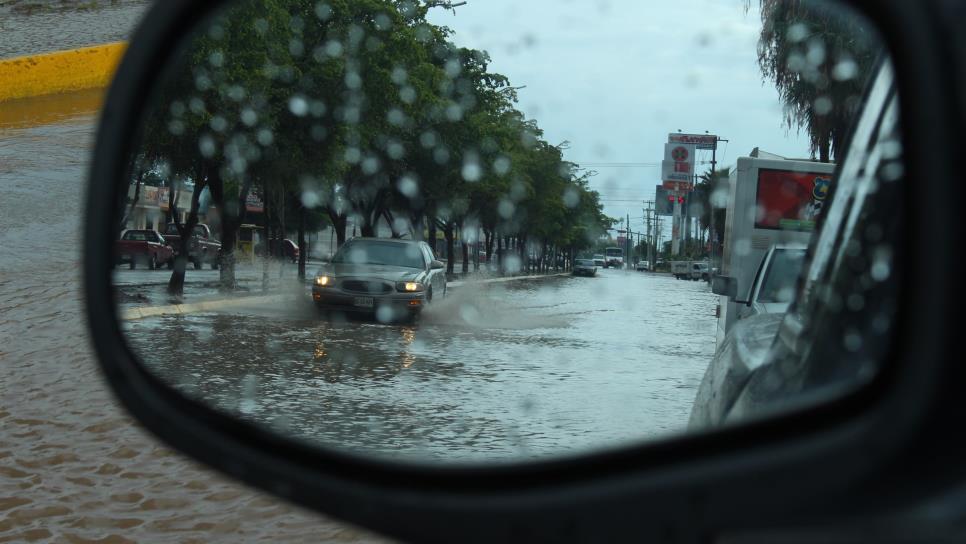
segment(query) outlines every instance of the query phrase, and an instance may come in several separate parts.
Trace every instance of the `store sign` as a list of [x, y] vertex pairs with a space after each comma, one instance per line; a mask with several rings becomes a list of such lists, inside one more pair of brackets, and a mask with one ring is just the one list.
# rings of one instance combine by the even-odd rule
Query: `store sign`
[[662, 181], [669, 182], [678, 182], [693, 183], [695, 156], [695, 146], [690, 144], [667, 143], [665, 146], [665, 157], [662, 163]]
[[256, 213], [260, 213], [264, 211], [264, 205], [261, 199], [258, 195], [252, 193], [248, 193], [246, 201], [246, 211]]
[[693, 145], [698, 149], [707, 149], [709, 150], [716, 149], [718, 138], [716, 135], [701, 134], [692, 134], [670, 133], [668, 137], [668, 143], [687, 144]]

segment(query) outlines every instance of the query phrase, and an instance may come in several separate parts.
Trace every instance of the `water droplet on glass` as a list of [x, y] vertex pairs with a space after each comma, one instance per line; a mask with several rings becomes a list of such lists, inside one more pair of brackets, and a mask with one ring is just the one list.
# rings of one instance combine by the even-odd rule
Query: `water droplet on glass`
[[345, 84], [348, 89], [354, 90], [358, 90], [362, 85], [362, 77], [357, 71], [351, 71], [346, 74], [345, 79]]
[[402, 177], [397, 183], [397, 187], [401, 194], [409, 198], [417, 197], [419, 189], [417, 181], [412, 177], [407, 175]]
[[344, 159], [347, 163], [354, 164], [358, 164], [362, 159], [362, 154], [360, 149], [355, 147], [350, 147], [345, 150], [344, 155]]
[[400, 126], [404, 125], [405, 121], [405, 115], [401, 110], [397, 108], [392, 108], [387, 114], [387, 121], [391, 124], [395, 126]]
[[208, 61], [211, 66], [218, 68], [223, 66], [224, 60], [224, 54], [220, 51], [216, 51], [209, 54]]
[[374, 157], [367, 157], [362, 163], [361, 167], [364, 174], [369, 175], [374, 174], [380, 170], [381, 164], [378, 158]]
[[833, 106], [833, 102], [830, 97], [824, 96], [820, 96], [814, 100], [813, 110], [816, 115], [823, 116], [828, 115], [832, 110]]
[[845, 59], [838, 62], [834, 67], [832, 73], [832, 77], [837, 81], [847, 81], [855, 78], [858, 74], [858, 66], [856, 62], [851, 59]]
[[177, 136], [184, 134], [185, 127], [184, 123], [179, 120], [172, 120], [168, 125], [168, 129], [171, 134]]
[[514, 214], [516, 206], [512, 201], [505, 199], [500, 201], [497, 209], [498, 213], [503, 219], [508, 220], [512, 218]]
[[269, 29], [269, 24], [265, 19], [259, 18], [253, 22], [253, 27], [258, 35], [263, 35], [267, 33]]
[[300, 40], [296, 39], [292, 39], [289, 43], [289, 51], [292, 56], [297, 58], [303, 56], [305, 51], [304, 43]]
[[268, 146], [272, 144], [274, 140], [273, 132], [270, 129], [264, 128], [259, 130], [256, 136], [257, 142], [263, 146]]
[[387, 144], [386, 152], [389, 157], [394, 160], [398, 160], [403, 158], [405, 154], [405, 147], [399, 142], [394, 141]]
[[316, 15], [320, 20], [325, 21], [329, 19], [333, 14], [333, 10], [326, 2], [320, 2], [316, 4], [314, 11]]
[[212, 129], [217, 132], [223, 132], [227, 129], [228, 125], [227, 120], [223, 117], [219, 115], [212, 117], [209, 124]]
[[576, 189], [572, 187], [568, 187], [565, 191], [563, 197], [563, 202], [566, 207], [572, 209], [577, 207], [580, 201], [580, 197], [579, 193]]
[[789, 27], [786, 33], [786, 37], [789, 42], [796, 43], [804, 41], [808, 37], [809, 31], [807, 25], [800, 23], [795, 23]]
[[298, 117], [304, 117], [308, 112], [308, 103], [304, 97], [300, 95], [295, 95], [290, 98], [288, 103], [289, 111], [294, 115]]
[[862, 347], [862, 339], [859, 333], [853, 329], [846, 333], [843, 338], [843, 342], [845, 349], [853, 353], [859, 351]]
[[463, 165], [461, 172], [463, 179], [469, 182], [478, 182], [482, 176], [482, 167], [480, 164], [478, 154], [470, 152], [465, 154]]
[[336, 40], [329, 40], [325, 45], [324, 50], [327, 55], [334, 58], [341, 56], [344, 50], [342, 43]]
[[242, 122], [247, 126], [250, 127], [254, 126], [258, 122], [258, 117], [256, 113], [253, 109], [249, 108], [245, 108], [241, 113], [240, 117]]
[[461, 120], [463, 116], [463, 108], [458, 104], [450, 104], [446, 109], [446, 116], [448, 120], [452, 122], [456, 122]]
[[210, 158], [214, 156], [216, 151], [216, 147], [214, 139], [209, 135], [202, 135], [199, 140], [199, 149], [202, 155], [206, 158]]
[[510, 170], [511, 166], [511, 162], [509, 158], [505, 156], [500, 156], [494, 160], [493, 167], [494, 172], [500, 175], [506, 175]]

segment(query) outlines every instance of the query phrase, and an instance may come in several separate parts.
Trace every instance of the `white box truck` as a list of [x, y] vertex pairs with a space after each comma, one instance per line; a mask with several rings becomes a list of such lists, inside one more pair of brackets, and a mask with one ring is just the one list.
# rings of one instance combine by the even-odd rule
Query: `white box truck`
[[713, 277], [712, 291], [719, 296], [717, 330], [717, 343], [719, 346], [738, 316], [740, 306], [748, 304], [751, 289], [761, 262], [769, 248], [781, 244], [808, 244], [829, 192], [835, 164], [803, 160], [790, 160], [770, 157], [739, 157], [729, 180], [729, 195], [723, 240], [722, 261], [720, 275]]

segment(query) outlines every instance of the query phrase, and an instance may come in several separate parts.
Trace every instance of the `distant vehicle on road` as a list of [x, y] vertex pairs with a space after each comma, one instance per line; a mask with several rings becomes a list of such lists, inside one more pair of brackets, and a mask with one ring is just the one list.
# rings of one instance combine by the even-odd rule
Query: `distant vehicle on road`
[[[195, 269], [201, 269], [206, 262], [213, 269], [218, 269], [218, 254], [222, 245], [214, 238], [208, 225], [204, 224], [199, 224], [194, 227], [188, 245], [187, 258], [193, 264]], [[164, 234], [164, 239], [173, 249], [177, 258], [181, 239], [176, 223], [169, 223], [166, 227]]]
[[622, 248], [616, 247], [605, 248], [605, 263], [604, 268], [612, 267], [617, 268], [623, 268], [624, 262], [624, 252]]
[[650, 270], [650, 268], [649, 261], [643, 260], [642, 260], [637, 263], [636, 268], [637, 271], [646, 271]]
[[711, 271], [709, 263], [705, 261], [671, 261], [671, 273], [677, 279], [684, 279], [697, 281], [700, 280], [709, 281], [711, 277]]
[[593, 261], [595, 265], [595, 266], [602, 267], [606, 268], [606, 264], [605, 260], [604, 255], [600, 254], [597, 254], [593, 256]]
[[320, 309], [338, 312], [372, 314], [381, 322], [386, 322], [418, 317], [426, 304], [431, 303], [435, 296], [446, 296], [445, 264], [435, 258], [430, 246], [422, 241], [375, 238], [353, 238], [345, 243], [333, 256], [330, 262], [319, 269], [313, 282], [312, 293], [313, 300]]
[[138, 263], [145, 265], [152, 270], [166, 264], [169, 268], [173, 267], [174, 259], [174, 251], [166, 244], [165, 240], [158, 231], [151, 229], [131, 229], [124, 232], [116, 244], [117, 263], [121, 264], [125, 262], [129, 264], [130, 269], [135, 269]]
[[576, 259], [573, 269], [573, 275], [578, 276], [588, 276], [592, 277], [596, 275], [597, 267], [594, 262], [594, 260], [588, 259]]

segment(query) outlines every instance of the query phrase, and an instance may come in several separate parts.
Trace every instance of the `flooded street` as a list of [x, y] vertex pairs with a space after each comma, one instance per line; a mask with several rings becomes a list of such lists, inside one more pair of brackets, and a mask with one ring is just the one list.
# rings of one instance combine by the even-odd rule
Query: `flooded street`
[[[703, 282], [676, 281], [669, 276], [603, 269], [596, 278], [561, 277], [486, 286], [468, 284], [435, 301], [416, 323], [382, 324], [369, 319], [333, 320], [319, 315], [305, 294], [299, 306], [290, 303], [204, 314], [161, 316], [126, 323], [131, 345], [159, 376], [206, 403], [308, 441], [378, 455], [437, 461], [506, 461], [584, 452], [636, 442], [685, 428], [696, 390], [714, 349], [714, 297]], [[116, 281], [128, 274], [123, 270], [115, 275]]]

